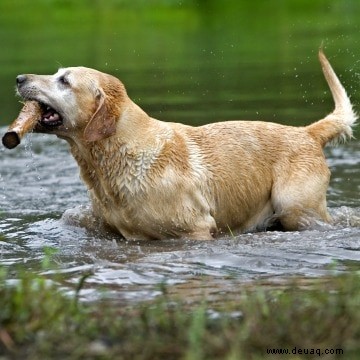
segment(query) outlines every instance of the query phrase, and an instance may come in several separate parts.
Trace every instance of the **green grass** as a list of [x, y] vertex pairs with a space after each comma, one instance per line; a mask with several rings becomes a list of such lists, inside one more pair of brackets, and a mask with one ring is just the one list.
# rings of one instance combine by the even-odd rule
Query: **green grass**
[[[360, 276], [356, 272], [317, 281], [309, 287], [302, 286], [300, 282], [288, 283], [280, 289], [264, 288], [259, 285], [238, 291], [243, 294], [238, 302], [227, 302], [225, 296], [223, 304], [207, 302], [204, 298], [202, 303], [190, 305], [180, 299], [174, 299], [165, 291], [156, 301], [125, 305], [114, 301], [87, 303], [79, 302], [76, 296], [65, 296], [56, 285], [38, 275], [21, 270], [16, 275], [17, 283], [9, 283], [9, 274], [3, 269], [0, 276], [0, 358], [5, 359], [183, 359], [187, 360], [208, 359], [304, 358], [304, 354], [292, 355], [291, 351], [314, 351], [315, 355], [305, 355], [305, 358], [319, 358], [315, 351], [322, 352], [326, 349], [342, 351], [342, 355], [323, 355], [327, 359], [332, 358], [357, 359], [360, 353]], [[268, 355], [268, 349], [288, 349], [291, 355]]]

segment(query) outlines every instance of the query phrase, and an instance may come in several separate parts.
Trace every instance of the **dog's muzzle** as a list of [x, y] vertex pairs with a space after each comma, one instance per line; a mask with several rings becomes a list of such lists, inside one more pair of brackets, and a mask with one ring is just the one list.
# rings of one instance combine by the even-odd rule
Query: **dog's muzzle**
[[18, 91], [21, 96], [26, 100], [33, 100], [38, 102], [41, 107], [42, 113], [41, 117], [39, 120], [40, 124], [45, 128], [50, 129], [57, 127], [63, 124], [63, 119], [60, 113], [51, 106], [37, 99], [36, 100], [36, 96], [31, 96], [24, 88], [27, 84], [29, 79], [28, 75], [21, 74], [16, 77], [16, 82]]

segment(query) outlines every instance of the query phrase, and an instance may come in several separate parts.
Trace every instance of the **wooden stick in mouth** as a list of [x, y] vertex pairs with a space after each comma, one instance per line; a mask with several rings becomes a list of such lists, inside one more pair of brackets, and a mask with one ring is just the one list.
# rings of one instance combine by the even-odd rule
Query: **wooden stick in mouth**
[[9, 149], [12, 149], [19, 145], [23, 136], [27, 133], [33, 130], [37, 123], [41, 117], [42, 111], [40, 105], [37, 101], [26, 101], [16, 120], [9, 126], [8, 131], [3, 135], [2, 142], [5, 147]]

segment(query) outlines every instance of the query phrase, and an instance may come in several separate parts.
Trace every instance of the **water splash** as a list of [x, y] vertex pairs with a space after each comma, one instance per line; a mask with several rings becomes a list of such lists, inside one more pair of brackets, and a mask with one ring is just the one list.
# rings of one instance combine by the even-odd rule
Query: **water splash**
[[[318, 224], [316, 229], [300, 232], [264, 232], [223, 238], [209, 242], [174, 240], [149, 242], [123, 241], [116, 236], [103, 230], [91, 212], [85, 188], [78, 177], [78, 168], [68, 152], [66, 145], [47, 136], [38, 136], [30, 140], [32, 143], [11, 151], [0, 157], [0, 187], [6, 195], [7, 199], [0, 198], [0, 206], [3, 212], [0, 218], [1, 241], [0, 246], [0, 263], [10, 268], [25, 263], [27, 267], [57, 281], [54, 273], [43, 272], [44, 246], [57, 249], [54, 259], [57, 269], [65, 278], [60, 286], [70, 293], [84, 273], [91, 272], [81, 295], [86, 301], [101, 297], [131, 301], [151, 299], [159, 294], [159, 288], [163, 285], [170, 287], [169, 291], [185, 293], [190, 299], [205, 291], [210, 297], [237, 296], [237, 292], [245, 284], [260, 280], [268, 284], [277, 283], [294, 276], [306, 279], [325, 276], [334, 272], [348, 271], [349, 266], [359, 267], [360, 261], [360, 211], [356, 181], [360, 182], [359, 157], [360, 149], [358, 143], [350, 143], [343, 147], [327, 149], [327, 153], [333, 176], [329, 195], [334, 225]], [[351, 183], [344, 180], [351, 177]]]

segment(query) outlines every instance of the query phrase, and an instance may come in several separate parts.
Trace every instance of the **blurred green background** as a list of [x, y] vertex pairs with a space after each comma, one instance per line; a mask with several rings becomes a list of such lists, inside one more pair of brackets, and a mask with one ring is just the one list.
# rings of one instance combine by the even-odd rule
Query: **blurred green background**
[[19, 99], [14, 96], [15, 76], [21, 73], [53, 73], [60, 67], [82, 65], [99, 69], [119, 77], [125, 84], [131, 97], [151, 115], [161, 119], [195, 124], [226, 119], [261, 119], [289, 123], [303, 124], [317, 119], [332, 109], [332, 103], [327, 91], [316, 56], [319, 47], [323, 42], [326, 52], [356, 104], [359, 93], [359, 38], [360, 1], [355, 0], [154, 0], [31, 0], [0, 0], [0, 125], [8, 125], [20, 110]]

